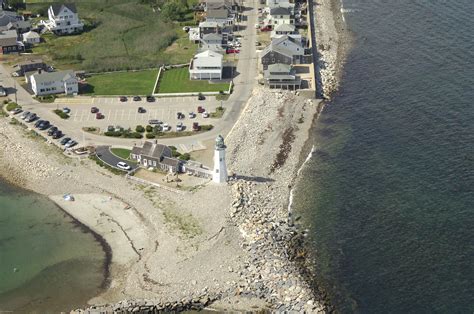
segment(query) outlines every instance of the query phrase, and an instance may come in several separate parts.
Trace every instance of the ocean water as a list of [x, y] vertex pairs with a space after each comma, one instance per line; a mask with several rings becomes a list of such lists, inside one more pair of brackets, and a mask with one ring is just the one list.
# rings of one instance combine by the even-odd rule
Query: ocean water
[[102, 245], [95, 239], [94, 235], [82, 226], [76, 223], [53, 203], [46, 198], [36, 194], [15, 188], [0, 181], [0, 311], [29, 312], [35, 310], [42, 312], [52, 312], [67, 311], [79, 306], [84, 306], [88, 300], [100, 292], [106, 282], [104, 267], [105, 255]]
[[304, 171], [295, 198], [295, 207], [311, 230], [310, 243], [318, 271], [317, 280], [339, 312], [346, 313], [474, 313], [474, 0], [442, 1], [414, 0], [380, 1], [343, 0], [346, 24], [355, 37], [355, 44], [347, 59], [340, 90], [325, 109], [311, 137], [316, 150]]

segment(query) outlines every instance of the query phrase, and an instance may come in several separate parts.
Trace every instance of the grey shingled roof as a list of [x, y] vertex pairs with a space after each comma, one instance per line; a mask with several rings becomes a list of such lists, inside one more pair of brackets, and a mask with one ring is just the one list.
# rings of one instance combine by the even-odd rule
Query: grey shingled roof
[[228, 17], [229, 15], [229, 13], [227, 9], [211, 9], [207, 11], [207, 17], [210, 18], [219, 18], [223, 19]]
[[162, 157], [171, 157], [172, 155], [171, 149], [168, 146], [151, 142], [148, 141], [144, 143], [143, 147], [139, 147], [135, 146], [132, 150], [132, 154], [138, 155], [142, 155], [150, 157], [159, 159]]
[[60, 13], [63, 7], [65, 7], [72, 11], [73, 13], [77, 13], [77, 10], [75, 4], [71, 3], [66, 3], [68, 4], [55, 4], [51, 5], [51, 7], [53, 11], [54, 15], [56, 15]]
[[270, 11], [270, 15], [291, 15], [291, 13], [290, 9], [283, 7], [275, 7], [277, 8], [272, 8]]
[[205, 41], [221, 41], [223, 40], [223, 36], [221, 34], [211, 33], [209, 34], [204, 34], [202, 38], [204, 42]]
[[35, 78], [36, 83], [40, 83], [54, 81], [63, 81], [75, 77], [74, 71], [72, 70], [64, 70], [66, 71], [50, 72], [43, 72], [34, 74], [31, 76]]
[[172, 167], [178, 167], [180, 163], [180, 161], [179, 160], [174, 158], [164, 157], [161, 163]]
[[19, 20], [19, 17], [17, 13], [12, 11], [8, 11], [0, 10], [0, 26], [6, 26], [11, 22], [13, 22]]
[[279, 63], [275, 63], [277, 64], [272, 64], [268, 66], [268, 71], [271, 73], [290, 73], [292, 68], [290, 65]]
[[289, 32], [293, 32], [295, 31], [295, 27], [294, 25], [286, 24], [278, 24], [274, 29], [274, 31]]

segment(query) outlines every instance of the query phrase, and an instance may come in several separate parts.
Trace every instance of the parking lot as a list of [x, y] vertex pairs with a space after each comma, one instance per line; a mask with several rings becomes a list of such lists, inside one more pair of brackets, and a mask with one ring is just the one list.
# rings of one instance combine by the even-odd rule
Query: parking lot
[[[210, 118], [205, 118], [197, 112], [198, 106], [202, 107], [209, 113], [214, 112], [220, 104], [220, 101], [216, 101], [214, 97], [209, 97], [204, 100], [198, 100], [197, 97], [176, 97], [172, 98], [155, 99], [155, 102], [147, 102], [143, 99], [140, 101], [133, 101], [130, 99], [126, 102], [122, 102], [117, 98], [84, 98], [62, 99], [52, 104], [48, 104], [38, 110], [38, 114], [44, 117], [48, 116], [53, 120], [58, 120], [58, 117], [51, 111], [55, 109], [70, 108], [70, 118], [62, 122], [67, 122], [68, 126], [79, 129], [83, 127], [98, 127], [104, 130], [107, 126], [111, 125], [134, 129], [138, 125], [145, 125], [149, 124], [149, 120], [155, 119], [169, 124], [174, 131], [177, 123], [182, 122], [189, 130], [194, 122], [201, 124], [216, 124], [217, 120]], [[97, 119], [95, 114], [90, 112], [92, 107], [97, 107], [99, 111], [103, 115], [103, 119]], [[184, 119], [178, 119], [177, 115], [178, 111], [184, 114]], [[189, 116], [189, 112], [194, 112], [196, 115], [192, 120]], [[143, 113], [138, 112], [139, 107], [144, 109]]]

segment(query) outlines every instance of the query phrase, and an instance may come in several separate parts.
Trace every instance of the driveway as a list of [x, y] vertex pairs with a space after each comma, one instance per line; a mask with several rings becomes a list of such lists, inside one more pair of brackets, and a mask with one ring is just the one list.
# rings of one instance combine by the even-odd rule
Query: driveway
[[96, 154], [99, 159], [110, 166], [117, 169], [122, 170], [116, 166], [118, 162], [122, 161], [126, 163], [131, 166], [131, 170], [138, 168], [138, 165], [132, 163], [128, 160], [123, 159], [111, 153], [110, 148], [110, 146], [99, 146], [97, 147], [96, 148]]
[[[143, 144], [144, 140], [113, 138], [83, 132], [82, 127], [94, 126], [92, 122], [110, 125], [116, 125], [122, 123], [133, 124], [140, 122], [144, 124], [145, 120], [152, 117], [160, 119], [160, 115], [168, 119], [173, 127], [176, 111], [195, 111], [196, 103], [195, 98], [191, 101], [187, 98], [180, 97], [175, 99], [158, 100], [156, 104], [147, 105], [143, 102], [144, 108], [149, 109], [146, 114], [140, 115], [134, 112], [138, 103], [119, 104], [114, 100], [97, 99], [88, 97], [74, 97], [72, 103], [64, 104], [73, 110], [72, 119], [64, 120], [55, 115], [52, 110], [63, 106], [62, 102], [51, 104], [44, 104], [37, 101], [17, 83], [16, 84], [5, 66], [0, 64], [0, 78], [1, 84], [9, 88], [10, 93], [16, 85], [17, 93], [17, 102], [26, 110], [37, 113], [42, 119], [46, 119], [61, 129], [63, 133], [77, 141], [80, 145], [115, 146], [129, 147]], [[161, 139], [160, 143], [167, 145], [173, 145], [184, 151], [189, 151], [206, 148], [202, 142], [214, 139], [219, 134], [226, 136], [238, 119], [256, 84], [257, 74], [257, 56], [255, 43], [256, 35], [255, 25], [257, 14], [257, 0], [243, 2], [246, 8], [243, 13], [246, 27], [241, 27], [236, 34], [241, 36], [242, 45], [238, 63], [235, 71], [236, 75], [233, 80], [234, 84], [234, 91], [223, 105], [226, 109], [224, 116], [220, 119], [205, 120], [206, 124], [213, 124], [214, 128], [210, 131], [191, 136], [165, 139]], [[89, 112], [91, 106], [98, 106], [104, 113], [107, 121], [96, 122]], [[211, 96], [203, 104], [208, 111], [213, 111], [220, 103]], [[79, 110], [74, 110], [77, 101]], [[14, 95], [9, 95], [10, 99], [15, 99]], [[116, 124], [115, 119], [122, 120]]]

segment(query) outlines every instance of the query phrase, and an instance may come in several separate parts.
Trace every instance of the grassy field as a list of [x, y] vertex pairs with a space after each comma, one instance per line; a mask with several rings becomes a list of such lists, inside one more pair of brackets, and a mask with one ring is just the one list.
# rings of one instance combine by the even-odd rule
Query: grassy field
[[177, 68], [169, 70], [162, 72], [159, 83], [158, 90], [154, 92], [163, 93], [175, 93], [198, 92], [212, 92], [227, 91], [229, 88], [229, 83], [225, 83], [211, 84], [207, 81], [193, 80], [189, 80], [189, 76], [188, 67], [182, 68]]
[[83, 91], [81, 93], [93, 95], [149, 95], [152, 93], [158, 72], [158, 70], [143, 70], [145, 71], [129, 72], [121, 72], [104, 74], [94, 75], [88, 78], [87, 79], [88, 87]]
[[[141, 4], [137, 1], [123, 0], [89, 0], [85, 1], [73, 0], [78, 10], [79, 16], [85, 23], [85, 32], [79, 35], [61, 36], [48, 35], [44, 36], [44, 42], [33, 48], [32, 52], [40, 56], [58, 68], [67, 68], [97, 72], [130, 69], [138, 69], [156, 67], [162, 64], [187, 63], [196, 50], [196, 46], [187, 39], [187, 35], [182, 29], [182, 24], [164, 21], [149, 5]], [[27, 10], [41, 14], [44, 20], [49, 1], [27, 0]], [[183, 24], [193, 25], [192, 20]]]
[[112, 153], [113, 154], [123, 159], [129, 159], [131, 151], [130, 149], [116, 148], [112, 148], [110, 149]]

